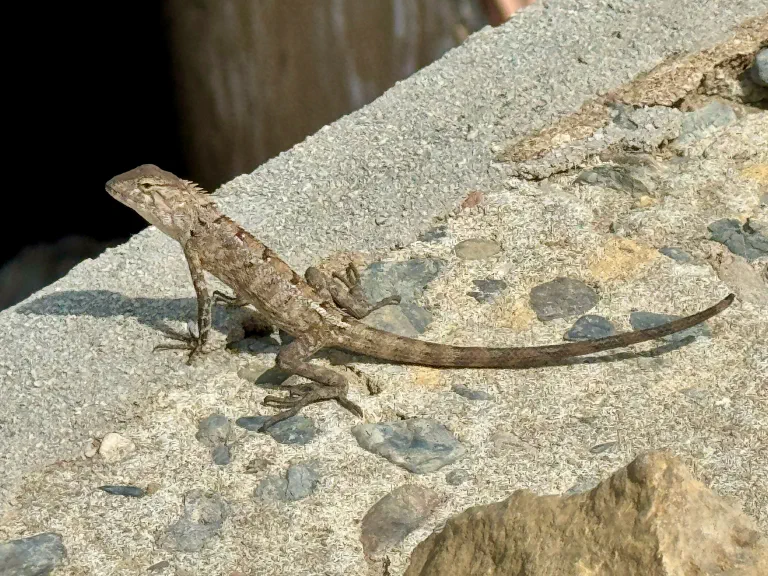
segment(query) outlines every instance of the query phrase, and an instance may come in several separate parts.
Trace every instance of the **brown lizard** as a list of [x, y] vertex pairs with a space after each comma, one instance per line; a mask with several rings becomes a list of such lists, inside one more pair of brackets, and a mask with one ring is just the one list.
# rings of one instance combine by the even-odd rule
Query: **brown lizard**
[[[189, 361], [203, 350], [211, 327], [211, 307], [217, 301], [254, 307], [266, 324], [278, 327], [295, 338], [280, 350], [276, 359], [277, 366], [293, 375], [309, 379], [312, 383], [289, 387], [288, 397], [266, 396], [264, 404], [286, 409], [265, 422], [261, 430], [297, 413], [302, 408], [312, 403], [332, 399], [362, 418], [362, 409], [347, 398], [348, 376], [336, 370], [310, 363], [311, 356], [323, 348], [337, 348], [389, 361], [437, 367], [490, 368], [524, 368], [552, 364], [567, 358], [623, 347], [673, 334], [703, 322], [727, 308], [734, 301], [733, 293], [708, 309], [657, 327], [581, 342], [521, 348], [461, 347], [407, 338], [371, 327], [359, 321], [375, 308], [400, 302], [399, 296], [392, 296], [374, 304], [369, 304], [363, 295], [357, 271], [351, 264], [344, 275], [336, 274], [330, 280], [316, 268], [310, 267], [302, 278], [270, 249], [236, 223], [218, 211], [210, 196], [194, 184], [152, 165], [144, 165], [112, 178], [105, 187], [115, 199], [132, 208], [149, 222], [180, 243], [188, 264], [197, 298], [197, 334], [191, 334], [180, 344], [158, 346], [165, 349], [177, 348], [190, 349]], [[234, 296], [208, 291], [204, 271], [211, 273], [233, 289]]]

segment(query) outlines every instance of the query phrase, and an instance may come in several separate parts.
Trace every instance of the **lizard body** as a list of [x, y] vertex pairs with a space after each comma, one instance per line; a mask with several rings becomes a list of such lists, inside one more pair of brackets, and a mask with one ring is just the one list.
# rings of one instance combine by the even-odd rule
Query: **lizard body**
[[[356, 269], [351, 264], [344, 275], [334, 274], [335, 283], [315, 268], [309, 268], [303, 278], [274, 252], [217, 209], [210, 197], [194, 184], [151, 165], [144, 165], [110, 179], [105, 188], [114, 198], [135, 210], [149, 222], [180, 243], [184, 252], [197, 296], [197, 335], [190, 335], [186, 343], [159, 347], [191, 349], [189, 360], [202, 351], [211, 327], [211, 306], [217, 301], [252, 305], [267, 324], [276, 326], [296, 338], [278, 352], [276, 362], [279, 367], [297, 376], [308, 378], [314, 384], [289, 387], [289, 397], [266, 396], [265, 404], [286, 408], [263, 425], [262, 430], [297, 413], [303, 406], [332, 398], [360, 417], [362, 410], [347, 398], [348, 378], [342, 372], [310, 363], [309, 358], [322, 348], [337, 348], [394, 362], [451, 368], [523, 368], [551, 364], [563, 359], [622, 347], [679, 332], [711, 318], [729, 306], [735, 297], [730, 295], [715, 305], [698, 313], [656, 327], [588, 341], [522, 348], [460, 347], [403, 337], [368, 326], [358, 320], [380, 306], [399, 303], [397, 295], [371, 305], [364, 298]], [[214, 275], [235, 291], [235, 297], [208, 291], [204, 271]]]

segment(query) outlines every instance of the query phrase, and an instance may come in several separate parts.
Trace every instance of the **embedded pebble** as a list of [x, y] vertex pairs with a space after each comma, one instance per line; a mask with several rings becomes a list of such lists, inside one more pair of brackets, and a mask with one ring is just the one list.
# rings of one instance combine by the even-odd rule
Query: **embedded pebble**
[[743, 257], [723, 251], [723, 253], [718, 255], [710, 261], [715, 268], [719, 278], [738, 296], [740, 300], [761, 306], [768, 306], [768, 286], [761, 276]]
[[397, 488], [377, 501], [366, 513], [361, 523], [361, 541], [364, 553], [368, 557], [384, 552], [402, 542], [408, 534], [423, 524], [438, 502], [438, 495], [430, 489], [410, 484], [406, 484]]
[[768, 237], [751, 228], [748, 224], [742, 225], [738, 220], [732, 219], [721, 219], [709, 224], [708, 228], [711, 234], [711, 239], [724, 245], [733, 253], [752, 261], [763, 256], [768, 255]]
[[60, 535], [56, 533], [49, 532], [39, 534], [29, 537], [12, 540], [0, 543], [0, 574], [11, 576], [34, 576], [50, 574], [60, 564], [67, 554]]
[[[303, 445], [309, 443], [316, 435], [317, 431], [313, 420], [304, 416], [299, 414], [277, 423], [267, 429], [266, 432], [268, 434], [279, 443], [284, 444], [294, 444]], [[271, 416], [260, 415], [262, 416], [250, 416], [238, 418], [235, 423], [238, 426], [250, 431], [258, 432], [260, 428]]]
[[290, 466], [287, 471], [286, 499], [290, 501], [296, 501], [308, 497], [316, 488], [319, 482], [319, 476], [312, 466], [304, 464], [299, 464]]
[[[676, 315], [660, 314], [643, 311], [635, 311], [630, 314], [630, 324], [634, 330], [640, 330], [659, 326], [680, 318], [681, 317]], [[710, 336], [711, 332], [709, 328], [704, 322], [685, 330], [663, 337], [663, 340], [670, 342], [678, 342], [692, 336]]]
[[247, 416], [238, 418], [235, 422], [236, 425], [249, 431], [255, 432], [259, 432], [261, 426], [271, 417], [264, 415], [260, 415], [258, 416]]
[[352, 432], [360, 446], [366, 450], [379, 455], [397, 465], [417, 474], [436, 471], [462, 457], [466, 450], [447, 428], [435, 420], [424, 418], [415, 418], [375, 424], [361, 424], [352, 428]]
[[469, 479], [469, 474], [466, 470], [456, 469], [448, 472], [445, 477], [446, 483], [453, 486], [457, 486], [462, 484]]
[[136, 486], [124, 485], [106, 485], [97, 487], [101, 490], [109, 494], [116, 495], [139, 498], [143, 497], [147, 493], [142, 489]]
[[262, 479], [254, 491], [254, 496], [264, 500], [287, 501], [296, 501], [307, 497], [314, 492], [319, 482], [319, 475], [310, 464], [297, 464], [289, 467], [284, 478], [277, 475], [268, 476]]
[[232, 433], [232, 428], [230, 420], [225, 416], [221, 414], [213, 414], [199, 421], [198, 428], [195, 438], [203, 444], [210, 447], [215, 447], [228, 441]]
[[418, 240], [424, 242], [430, 242], [438, 240], [447, 237], [447, 225], [439, 225], [428, 230], [424, 232], [418, 236]]
[[565, 277], [561, 277], [534, 287], [530, 292], [530, 300], [531, 306], [536, 313], [539, 320], [543, 321], [580, 315], [592, 308], [598, 303], [599, 297], [593, 289], [581, 281]]
[[683, 250], [675, 247], [663, 247], [659, 249], [659, 252], [668, 257], [678, 262], [683, 263], [689, 263], [693, 260], [692, 256]]
[[170, 567], [170, 562], [166, 560], [163, 560], [152, 565], [147, 568], [147, 571], [152, 572], [157, 572], [164, 569], [168, 567]]
[[754, 82], [764, 87], [768, 87], [768, 48], [764, 48], [759, 51], [756, 57], [755, 62], [751, 68], [751, 77]]
[[136, 450], [135, 445], [131, 440], [117, 433], [112, 432], [105, 435], [100, 444], [98, 452], [101, 457], [107, 462], [112, 463], [119, 461], [123, 459]]
[[222, 526], [229, 513], [225, 500], [218, 493], [207, 493], [200, 489], [194, 489], [186, 494], [184, 500], [184, 510], [181, 518], [171, 525], [159, 539], [159, 545], [168, 549], [186, 552], [194, 552], [200, 550], [210, 538], [214, 536]]
[[414, 337], [424, 332], [432, 319], [432, 315], [429, 311], [417, 304], [408, 301], [397, 306], [385, 306], [374, 311], [364, 318], [365, 323], [375, 328], [402, 336], [409, 337]]
[[220, 444], [212, 449], [212, 456], [213, 462], [217, 465], [221, 466], [229, 464], [231, 460], [231, 454], [230, 447], [224, 444]]
[[445, 260], [430, 258], [415, 258], [401, 262], [374, 262], [361, 273], [361, 284], [364, 293], [369, 302], [376, 302], [393, 295], [399, 295], [402, 302], [398, 305], [385, 306], [373, 312], [365, 318], [366, 323], [379, 329], [393, 332], [400, 335], [412, 337], [424, 332], [432, 319], [431, 313], [416, 302], [424, 291], [425, 286], [437, 277], [446, 264]]
[[637, 196], [649, 195], [654, 190], [654, 185], [648, 180], [644, 180], [642, 171], [634, 167], [622, 166], [610, 164], [603, 164], [582, 172], [575, 180], [576, 183], [583, 183], [602, 186], [620, 191], [624, 191]]
[[452, 387], [453, 392], [461, 396], [473, 401], [480, 400], [492, 400], [493, 396], [483, 391], [479, 391], [473, 390], [463, 385], [459, 384], [454, 384]]
[[594, 446], [589, 449], [590, 453], [597, 454], [607, 452], [617, 445], [617, 441], [612, 441], [610, 442], [602, 443]]
[[694, 142], [706, 136], [719, 127], [725, 126], [737, 120], [736, 114], [733, 108], [719, 101], [714, 101], [699, 109], [688, 112], [683, 115], [680, 134], [675, 143], [684, 145]]
[[435, 279], [446, 265], [445, 260], [434, 258], [415, 258], [399, 262], [375, 262], [366, 267], [361, 273], [360, 281], [365, 295], [370, 302], [376, 302], [384, 298], [394, 295], [399, 295], [403, 301], [414, 301], [423, 293], [425, 286]]
[[596, 315], [586, 315], [579, 318], [569, 330], [564, 334], [564, 339], [570, 341], [580, 341], [597, 339], [611, 336], [616, 334], [615, 328], [611, 322], [602, 316]]
[[501, 251], [501, 246], [497, 243], [493, 241], [481, 239], [468, 239], [457, 244], [454, 248], [456, 256], [464, 260], [475, 260], [488, 258], [497, 254]]
[[249, 474], [257, 474], [266, 470], [272, 463], [272, 461], [266, 458], [261, 457], [257, 457], [252, 459], [248, 462], [244, 471]]
[[478, 290], [468, 292], [468, 295], [471, 296], [481, 303], [489, 303], [495, 300], [507, 286], [506, 281], [495, 279], [483, 279], [479, 280], [472, 280]]

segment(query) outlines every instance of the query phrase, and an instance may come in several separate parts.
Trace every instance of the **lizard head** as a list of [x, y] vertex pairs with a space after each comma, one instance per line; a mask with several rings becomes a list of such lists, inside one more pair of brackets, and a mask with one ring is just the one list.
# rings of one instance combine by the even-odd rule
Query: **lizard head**
[[180, 179], [176, 176], [153, 165], [146, 164], [114, 177], [106, 183], [106, 190], [114, 198], [139, 213], [144, 219], [175, 239], [183, 243], [189, 238], [191, 230], [195, 227], [204, 210], [210, 203], [203, 191], [194, 183]]

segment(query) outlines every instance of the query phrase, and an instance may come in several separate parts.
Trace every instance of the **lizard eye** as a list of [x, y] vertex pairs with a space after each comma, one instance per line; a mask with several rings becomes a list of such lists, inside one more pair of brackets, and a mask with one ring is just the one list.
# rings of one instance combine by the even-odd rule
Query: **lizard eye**
[[152, 187], [151, 183], [147, 182], [143, 182], [139, 184], [139, 185], [142, 190], [147, 191]]

